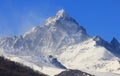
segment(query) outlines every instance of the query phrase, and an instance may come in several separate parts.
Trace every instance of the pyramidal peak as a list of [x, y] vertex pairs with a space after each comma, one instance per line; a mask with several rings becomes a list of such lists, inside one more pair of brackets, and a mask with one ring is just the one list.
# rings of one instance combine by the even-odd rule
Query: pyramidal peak
[[53, 30], [54, 30], [58, 29], [56, 28], [61, 29], [68, 32], [68, 33], [72, 33], [70, 32], [74, 33], [79, 31], [80, 32], [86, 34], [86, 30], [81, 26], [77, 23], [78, 22], [67, 13], [63, 10], [65, 9], [62, 9], [58, 11], [55, 16], [51, 17], [48, 18], [44, 26]]
[[114, 37], [113, 38], [111, 41], [111, 44], [116, 46], [120, 45], [119, 41]]
[[[116, 73], [120, 74], [120, 44], [116, 38], [112, 38], [114, 39], [110, 43], [106, 41], [99, 36], [95, 36], [95, 37], [88, 35], [85, 29], [81, 26], [68, 14], [62, 9], [60, 10], [59, 10], [55, 16], [49, 18], [44, 26], [36, 26], [23, 35], [19, 37], [20, 36], [9, 37], [1, 39], [0, 40], [0, 55], [10, 58], [12, 60], [17, 61], [29, 66], [34, 69], [46, 73], [46, 70], [50, 73], [57, 69], [64, 68], [64, 66], [69, 68], [72, 69], [80, 69], [94, 71], [102, 72], [107, 72]], [[106, 76], [106, 75], [100, 75], [102, 76]], [[49, 76], [53, 76], [55, 75], [51, 75]], [[107, 76], [111, 76], [112, 75], [108, 75]], [[53, 67], [54, 69], [51, 68]]]
[[33, 33], [34, 32], [38, 32], [40, 30], [45, 30], [46, 29], [53, 32], [54, 31], [55, 33], [56, 29], [58, 31], [62, 31], [63, 32], [64, 31], [66, 33], [76, 33], [77, 32], [86, 34], [86, 30], [75, 21], [75, 19], [70, 16], [68, 16], [70, 15], [63, 10], [65, 9], [62, 9], [58, 11], [55, 16], [51, 17], [48, 18], [45, 23], [44, 26], [41, 27], [37, 26], [39, 27], [34, 27], [29, 31], [25, 33], [24, 37], [29, 34]]
[[66, 21], [64, 20], [75, 21], [73, 22], [78, 23], [71, 17], [70, 17], [68, 13], [66, 13], [64, 9], [62, 9], [58, 11], [55, 16], [51, 17], [49, 17], [46, 21], [45, 26], [55, 25], [54, 24], [55, 22], [59, 20], [63, 20]]

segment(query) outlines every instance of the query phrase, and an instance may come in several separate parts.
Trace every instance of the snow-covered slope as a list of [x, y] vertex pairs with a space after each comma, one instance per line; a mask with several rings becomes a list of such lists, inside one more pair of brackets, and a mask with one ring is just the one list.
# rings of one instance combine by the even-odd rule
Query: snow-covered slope
[[81, 70], [88, 69], [86, 70], [91, 70], [103, 72], [109, 72], [120, 73], [120, 65], [119, 58], [115, 56], [115, 55], [105, 48], [106, 47], [96, 45], [96, 41], [93, 40], [93, 39], [89, 39], [81, 43], [70, 46], [62, 50], [64, 52], [59, 56], [58, 57], [58, 58], [62, 63], [63, 64], [67, 67], [71, 69], [76, 69], [76, 68]]
[[[5, 37], [0, 39], [0, 55], [9, 56], [15, 57], [14, 61], [19, 61], [19, 58], [22, 63], [27, 62], [31, 64], [37, 65], [39, 67], [49, 67], [58, 69], [62, 68], [63, 69], [67, 68], [72, 69], [89, 70], [101, 72], [107, 72], [116, 73], [120, 74], [120, 43], [114, 37], [111, 43], [110, 43], [106, 41], [98, 36], [93, 37], [87, 34], [86, 30], [81, 26], [71, 17], [62, 9], [63, 10], [58, 11], [56, 15], [47, 19], [45, 24], [42, 26], [38, 26], [34, 27], [23, 35], [19, 36], [9, 37]], [[27, 65], [29, 64], [24, 64]]]

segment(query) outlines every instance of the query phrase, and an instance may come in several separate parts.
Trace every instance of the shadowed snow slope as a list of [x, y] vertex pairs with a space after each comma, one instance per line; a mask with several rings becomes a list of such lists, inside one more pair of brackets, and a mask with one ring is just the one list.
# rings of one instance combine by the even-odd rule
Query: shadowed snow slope
[[0, 39], [0, 55], [16, 57], [23, 61], [22, 63], [26, 62], [37, 65], [39, 67], [46, 67], [63, 69], [67, 68], [72, 69], [89, 70], [103, 72], [119, 73], [120, 75], [120, 60], [119, 62], [120, 56], [120, 43], [114, 37], [111, 43], [110, 43], [106, 41], [98, 36], [93, 37], [87, 34], [86, 30], [81, 26], [71, 17], [70, 17], [68, 13], [67, 13], [62, 9], [63, 10], [59, 10], [55, 16], [47, 19], [45, 24], [42, 26], [38, 26], [34, 27], [23, 35], [19, 36], [9, 37], [5, 37]]

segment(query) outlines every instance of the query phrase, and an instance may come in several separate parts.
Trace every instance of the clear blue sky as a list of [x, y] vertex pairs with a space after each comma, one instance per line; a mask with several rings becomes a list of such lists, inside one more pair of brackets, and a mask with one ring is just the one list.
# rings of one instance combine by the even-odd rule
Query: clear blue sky
[[44, 20], [50, 16], [54, 16], [57, 11], [62, 8], [66, 10], [71, 16], [75, 18], [78, 23], [85, 27], [87, 31], [90, 35], [98, 35], [105, 39], [105, 40], [109, 41], [113, 38], [111, 37], [116, 37], [120, 42], [120, 0], [0, 0], [0, 36], [1, 36], [20, 35], [27, 31], [34, 26], [39, 25], [41, 25], [46, 21]]

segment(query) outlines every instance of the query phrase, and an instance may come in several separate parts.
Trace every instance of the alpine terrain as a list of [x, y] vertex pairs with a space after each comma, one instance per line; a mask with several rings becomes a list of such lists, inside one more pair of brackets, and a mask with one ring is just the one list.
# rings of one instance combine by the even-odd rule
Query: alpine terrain
[[4, 37], [0, 39], [0, 55], [5, 57], [13, 61], [19, 62], [43, 73], [52, 76], [56, 75], [62, 71], [65, 71], [65, 69], [75, 69], [83, 71], [92, 74], [90, 75], [101, 76], [120, 76], [120, 44], [116, 38], [114, 38], [109, 42], [105, 41], [105, 40], [98, 36], [91, 36], [86, 32], [85, 28], [80, 25], [67, 13], [62, 9], [60, 10], [59, 10], [55, 16], [48, 18], [43, 26], [38, 26], [34, 27], [23, 35], [10, 37]]

